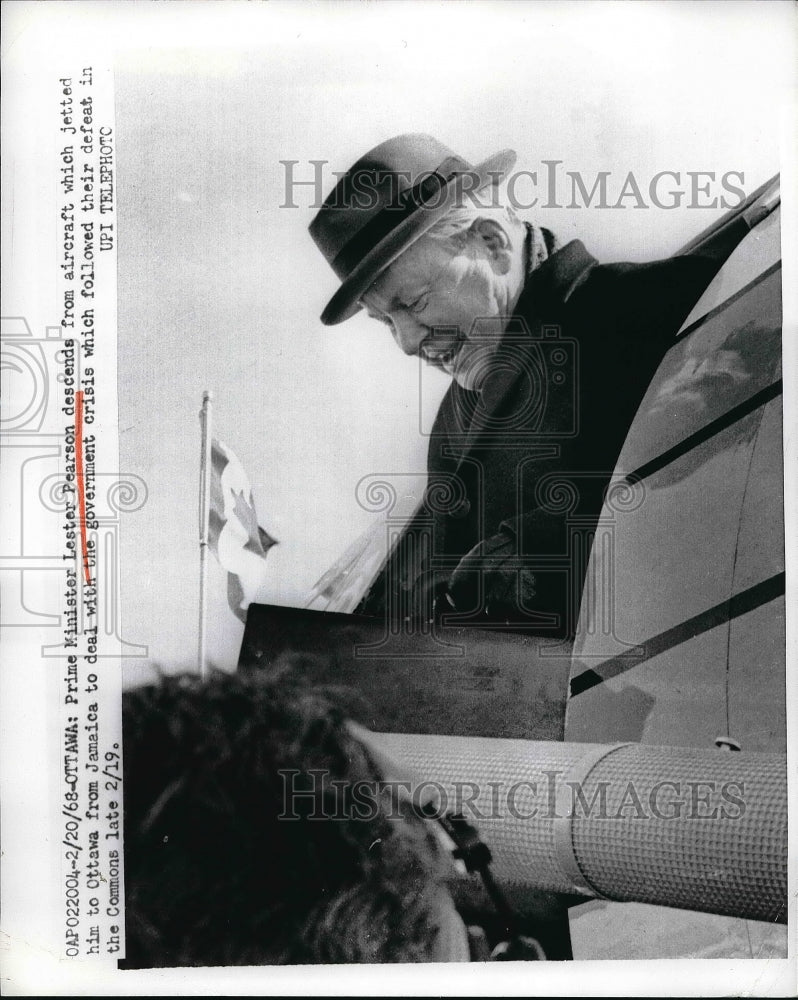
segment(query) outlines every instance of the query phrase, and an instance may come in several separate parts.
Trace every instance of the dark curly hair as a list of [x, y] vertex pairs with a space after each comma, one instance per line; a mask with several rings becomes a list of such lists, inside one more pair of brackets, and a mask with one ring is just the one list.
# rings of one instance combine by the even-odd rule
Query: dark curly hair
[[[342, 701], [331, 692], [309, 687], [294, 664], [284, 663], [272, 673], [215, 674], [204, 683], [195, 676], [164, 677], [160, 683], [123, 694], [127, 967], [409, 961], [429, 960], [438, 929], [435, 915], [446, 864], [425, 821], [397, 811], [382, 789], [375, 792], [367, 818], [315, 818], [332, 793], [359, 783], [372, 788], [384, 777], [363, 745], [350, 734]], [[315, 792], [295, 799], [292, 819], [285, 819], [285, 772], [292, 772], [293, 787]], [[329, 801], [327, 812], [341, 814], [340, 803]]]

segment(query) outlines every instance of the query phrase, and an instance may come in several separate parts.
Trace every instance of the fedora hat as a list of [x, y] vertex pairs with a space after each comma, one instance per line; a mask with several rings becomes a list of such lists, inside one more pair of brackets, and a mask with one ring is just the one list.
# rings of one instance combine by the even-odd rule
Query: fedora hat
[[323, 311], [320, 322], [334, 326], [358, 312], [360, 297], [395, 259], [441, 219], [452, 207], [465, 205], [467, 196], [499, 181], [513, 166], [517, 155], [511, 150], [503, 150], [476, 166], [472, 166], [433, 137], [425, 134], [405, 134], [385, 141], [360, 158], [340, 179], [309, 226], [312, 238], [341, 281], [340, 286]]

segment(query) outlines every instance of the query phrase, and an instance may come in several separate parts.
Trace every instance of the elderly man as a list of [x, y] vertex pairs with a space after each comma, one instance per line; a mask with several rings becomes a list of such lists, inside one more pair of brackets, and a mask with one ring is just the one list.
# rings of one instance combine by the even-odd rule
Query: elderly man
[[357, 610], [402, 621], [427, 621], [439, 609], [458, 612], [451, 622], [500, 625], [554, 638], [570, 638], [574, 632], [591, 536], [625, 436], [650, 381], [689, 310], [748, 227], [742, 222], [727, 229], [708, 251], [649, 264], [599, 264], [577, 239], [560, 248], [552, 232], [520, 220], [501, 196], [501, 183], [514, 165], [515, 154], [507, 149], [474, 168], [429, 135], [402, 135], [380, 144], [344, 173], [311, 224], [310, 234], [342, 282], [321, 316], [324, 324], [338, 324], [361, 309], [388, 327], [398, 347], [453, 377], [430, 434], [426, 498], [382, 573]]

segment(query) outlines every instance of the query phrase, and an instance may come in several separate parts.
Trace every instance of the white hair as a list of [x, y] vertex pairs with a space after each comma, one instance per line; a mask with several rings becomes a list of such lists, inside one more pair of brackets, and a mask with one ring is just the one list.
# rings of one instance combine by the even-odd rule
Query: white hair
[[424, 235], [441, 242], [459, 242], [475, 221], [480, 218], [489, 218], [504, 226], [513, 229], [523, 225], [506, 197], [506, 185], [500, 184], [476, 193], [466, 192], [465, 205], [462, 198]]

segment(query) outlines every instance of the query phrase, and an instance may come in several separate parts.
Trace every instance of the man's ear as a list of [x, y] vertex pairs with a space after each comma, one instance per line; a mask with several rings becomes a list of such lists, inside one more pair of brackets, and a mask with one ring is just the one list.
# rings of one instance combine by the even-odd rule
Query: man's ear
[[500, 223], [492, 219], [484, 217], [478, 217], [469, 228], [469, 234], [482, 242], [487, 250], [490, 259], [495, 272], [503, 275], [509, 273], [512, 263], [512, 243], [509, 233]]

